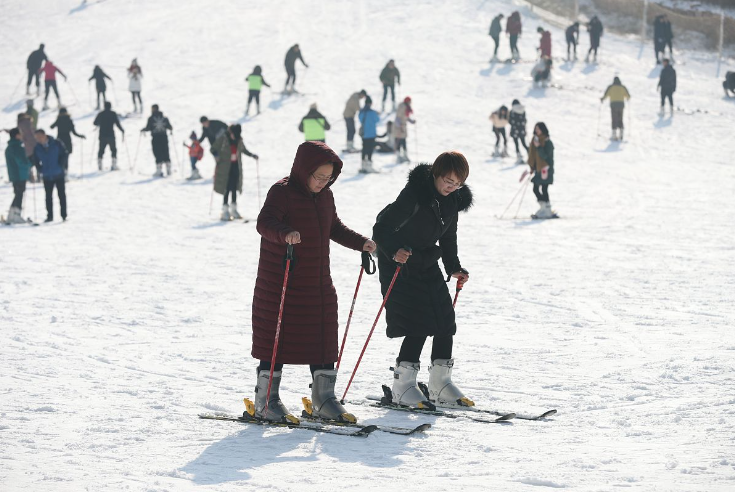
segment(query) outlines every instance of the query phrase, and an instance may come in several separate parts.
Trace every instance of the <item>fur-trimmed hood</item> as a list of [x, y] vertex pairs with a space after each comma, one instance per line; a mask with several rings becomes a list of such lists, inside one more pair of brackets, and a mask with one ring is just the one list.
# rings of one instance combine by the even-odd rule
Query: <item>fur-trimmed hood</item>
[[[436, 196], [432, 173], [431, 172], [431, 165], [427, 163], [421, 163], [409, 172], [408, 179], [408, 183], [415, 191], [421, 203], [430, 204], [431, 200]], [[473, 196], [469, 186], [464, 185], [446, 197], [448, 199], [454, 199], [457, 204], [457, 210], [460, 212], [466, 212], [473, 204]]]

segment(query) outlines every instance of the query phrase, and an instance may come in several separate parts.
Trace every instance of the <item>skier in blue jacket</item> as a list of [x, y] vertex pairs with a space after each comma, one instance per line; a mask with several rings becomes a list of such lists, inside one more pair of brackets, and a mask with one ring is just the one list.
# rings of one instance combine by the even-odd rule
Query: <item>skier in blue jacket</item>
[[44, 130], [38, 129], [35, 133], [35, 138], [37, 142], [34, 152], [39, 164], [43, 178], [46, 197], [47, 218], [45, 222], [53, 222], [53, 203], [52, 198], [54, 186], [56, 187], [59, 198], [61, 211], [61, 217], [65, 222], [67, 218], [67, 207], [65, 189], [65, 176], [67, 165], [68, 154], [62, 142], [47, 135]]
[[375, 140], [377, 136], [377, 125], [380, 119], [379, 113], [372, 109], [372, 99], [367, 95], [364, 105], [359, 114], [359, 120], [361, 124], [362, 150], [362, 164], [360, 172], [365, 173], [369, 173], [376, 172], [372, 165], [372, 155], [375, 148]]

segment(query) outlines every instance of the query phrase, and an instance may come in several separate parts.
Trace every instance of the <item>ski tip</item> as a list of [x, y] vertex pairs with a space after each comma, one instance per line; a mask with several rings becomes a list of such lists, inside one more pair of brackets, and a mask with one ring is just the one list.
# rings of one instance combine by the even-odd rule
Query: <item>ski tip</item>
[[359, 436], [367, 436], [372, 433], [378, 430], [378, 426], [376, 425], [370, 425], [363, 427], [354, 433], [354, 435]]
[[557, 410], [556, 409], [552, 409], [545, 412], [538, 417], [537, 419], [544, 419], [546, 418], [557, 414]]
[[418, 426], [412, 430], [411, 434], [418, 433], [423, 433], [431, 428], [433, 426], [429, 423], [425, 423]]
[[509, 421], [516, 418], [516, 414], [512, 412], [507, 414], [506, 414], [499, 417], [495, 419], [496, 422], [500, 422]]

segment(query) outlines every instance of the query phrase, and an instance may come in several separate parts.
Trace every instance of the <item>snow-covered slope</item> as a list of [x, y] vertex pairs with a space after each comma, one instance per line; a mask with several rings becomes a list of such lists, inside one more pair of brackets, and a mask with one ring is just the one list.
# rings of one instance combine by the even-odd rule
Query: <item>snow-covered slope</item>
[[[418, 123], [408, 141], [411, 158], [431, 161], [441, 150], [458, 149], [468, 156], [476, 205], [460, 222], [460, 256], [473, 277], [459, 298], [454, 378], [481, 406], [521, 410], [556, 407], [560, 414], [545, 422], [519, 422], [504, 426], [392, 414], [366, 407], [349, 407], [366, 423], [432, 422], [428, 435], [408, 439], [380, 433], [361, 440], [290, 430], [267, 430], [196, 419], [200, 411], [242, 412], [242, 396], [252, 396], [255, 363], [250, 357], [250, 307], [259, 243], [253, 224], [221, 223], [209, 212], [211, 180], [189, 183], [180, 176], [154, 181], [149, 140], [137, 141], [143, 119], [126, 119], [128, 142], [120, 145], [120, 163], [125, 170], [138, 152], [136, 172], [92, 173], [91, 138], [72, 155], [69, 187], [69, 223], [0, 229], [0, 490], [362, 490], [366, 487], [514, 491], [562, 488], [578, 490], [725, 491], [735, 487], [735, 342], [732, 338], [735, 249], [730, 218], [735, 178], [732, 156], [733, 101], [724, 99], [714, 60], [680, 53], [678, 106], [710, 112], [658, 118], [657, 75], [648, 45], [606, 35], [598, 65], [556, 62], [555, 80], [562, 88], [530, 89], [530, 64], [488, 64], [492, 42], [486, 34], [492, 16], [519, 8], [525, 19], [520, 54], [530, 58], [537, 42], [533, 13], [509, 1], [252, 2], [144, 0], [87, 2], [5, 1], [0, 41], [4, 69], [0, 74], [0, 127], [11, 127], [23, 103], [18, 85], [28, 53], [44, 41], [49, 55], [70, 78], [59, 86], [80, 131], [91, 136], [93, 113], [85, 83], [98, 63], [116, 80], [112, 101], [123, 114], [131, 109], [124, 68], [136, 56], [144, 69], [144, 104], [157, 103], [174, 124], [177, 159], [183, 159], [181, 141], [196, 128], [201, 115], [242, 123], [246, 145], [259, 155], [262, 191], [288, 171], [301, 136], [296, 125], [314, 101], [334, 125], [327, 142], [341, 150], [345, 132], [341, 114], [347, 96], [362, 88], [380, 98], [379, 70], [393, 57], [403, 74], [399, 96], [412, 96]], [[514, 220], [497, 219], [517, 190], [521, 167], [490, 157], [492, 142], [488, 113], [516, 98], [526, 105], [529, 122], [546, 121], [556, 147], [556, 181], [549, 193], [562, 220], [539, 222], [523, 219], [536, 209], [529, 189]], [[402, 189], [407, 171], [388, 156], [375, 155], [381, 175], [358, 175], [359, 155], [351, 155], [334, 189], [340, 216], [352, 228], [369, 235], [375, 215]], [[400, 341], [385, 338], [381, 320], [349, 394], [357, 400], [387, 384]], [[381, 301], [377, 278], [364, 278], [338, 387], [343, 389]], [[609, 114], [598, 98], [617, 73], [634, 96], [626, 116], [628, 143], [608, 142]], [[335, 245], [332, 260], [343, 328], [359, 269], [359, 256]], [[283, 55], [297, 41], [310, 68], [299, 70], [298, 88], [311, 95], [282, 99]], [[243, 120], [247, 92], [243, 79], [257, 63], [275, 91], [263, 93], [263, 114]], [[282, 389], [286, 404], [296, 412], [310, 380], [306, 367], [286, 367]], [[258, 213], [255, 168], [249, 159], [240, 212], [252, 218]], [[26, 215], [43, 217], [43, 191], [39, 188], [26, 193]], [[4, 214], [13, 190], [1, 184], [0, 201]], [[552, 27], [556, 56], [561, 55], [563, 33]], [[45, 113], [39, 125], [47, 129], [56, 114]], [[211, 177], [213, 162], [207, 156], [203, 174]], [[509, 56], [505, 38], [500, 56]]]

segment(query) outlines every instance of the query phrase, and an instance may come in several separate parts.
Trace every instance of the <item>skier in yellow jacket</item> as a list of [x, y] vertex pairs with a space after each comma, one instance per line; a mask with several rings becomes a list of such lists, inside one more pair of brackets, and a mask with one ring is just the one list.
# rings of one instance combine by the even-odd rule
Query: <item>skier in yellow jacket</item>
[[[630, 95], [626, 87], [622, 85], [620, 79], [616, 75], [612, 84], [606, 90], [600, 101], [603, 102], [605, 98], [609, 98], [610, 102], [612, 125], [612, 133], [611, 140], [623, 140], [623, 113], [625, 105], [625, 101], [630, 99]], [[619, 138], [616, 132], [619, 128]]]

